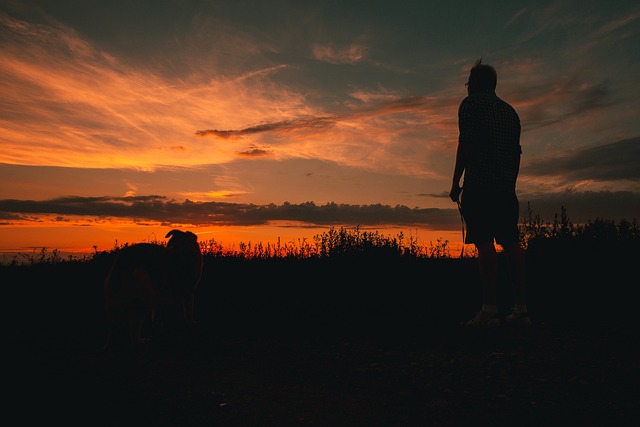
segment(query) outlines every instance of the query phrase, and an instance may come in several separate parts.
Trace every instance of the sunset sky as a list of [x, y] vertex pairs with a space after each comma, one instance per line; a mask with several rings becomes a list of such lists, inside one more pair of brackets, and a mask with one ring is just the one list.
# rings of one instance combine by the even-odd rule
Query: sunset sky
[[335, 226], [361, 226], [371, 230], [418, 230], [423, 244], [438, 237], [460, 238], [461, 221], [456, 206], [448, 199], [458, 134], [456, 109], [464, 96], [469, 67], [479, 58], [498, 69], [497, 94], [516, 108], [521, 118], [523, 156], [517, 190], [522, 204], [550, 222], [563, 206], [574, 224], [598, 218], [640, 220], [640, 3], [636, 1], [482, 1], [326, 1], [68, 0], [0, 0], [0, 252], [29, 250], [42, 247], [62, 249], [111, 248], [116, 243], [161, 239], [176, 226], [225, 243], [274, 240], [308, 236]]

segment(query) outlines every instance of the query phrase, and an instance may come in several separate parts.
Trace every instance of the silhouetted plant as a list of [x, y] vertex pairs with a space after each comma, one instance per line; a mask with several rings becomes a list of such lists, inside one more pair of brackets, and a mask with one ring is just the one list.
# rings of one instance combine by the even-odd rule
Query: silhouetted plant
[[445, 258], [451, 256], [448, 245], [449, 241], [438, 238], [435, 245], [431, 242], [428, 247], [425, 247], [424, 251], [426, 258]]
[[59, 251], [55, 249], [49, 252], [48, 248], [44, 247], [37, 252], [35, 248], [30, 254], [19, 254], [22, 258], [25, 263], [30, 265], [39, 264], [45, 264], [43, 263], [54, 264], [63, 261], [62, 257], [60, 256]]
[[631, 222], [623, 219], [617, 224], [612, 220], [597, 218], [593, 221], [589, 220], [584, 224], [575, 225], [569, 218], [566, 208], [562, 205], [560, 217], [555, 214], [553, 223], [543, 223], [538, 216], [534, 216], [529, 205], [522, 220], [521, 231], [521, 236], [524, 247], [529, 250], [552, 252], [560, 253], [569, 251], [578, 252], [584, 254], [596, 252], [601, 253], [605, 251], [612, 252], [616, 250], [623, 252], [640, 242], [640, 228], [636, 218]]

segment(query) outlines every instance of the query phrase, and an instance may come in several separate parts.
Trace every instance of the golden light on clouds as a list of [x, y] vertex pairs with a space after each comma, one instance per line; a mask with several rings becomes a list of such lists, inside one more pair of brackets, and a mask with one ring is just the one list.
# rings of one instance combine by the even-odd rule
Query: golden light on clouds
[[364, 59], [367, 52], [367, 46], [362, 43], [352, 43], [344, 46], [336, 46], [328, 44], [314, 44], [312, 47], [312, 51], [314, 58], [334, 64], [356, 63]]
[[187, 199], [194, 201], [209, 201], [216, 200], [233, 199], [247, 194], [247, 192], [224, 190], [218, 190], [220, 191], [198, 192], [186, 192], [182, 195]]
[[[3, 17], [4, 21], [13, 25], [20, 40], [4, 41], [1, 56], [5, 81], [0, 88], [0, 95], [12, 100], [16, 116], [13, 120], [1, 119], [0, 136], [4, 149], [0, 154], [0, 162], [36, 165], [106, 168], [124, 167], [151, 171], [160, 166], [178, 164], [182, 166], [227, 163], [238, 157], [251, 158], [270, 156], [276, 159], [313, 157], [361, 167], [393, 166], [395, 156], [391, 146], [377, 158], [362, 157], [362, 153], [371, 151], [371, 147], [391, 144], [388, 129], [416, 124], [433, 113], [441, 115], [441, 109], [430, 111], [429, 100], [414, 98], [402, 99], [378, 87], [375, 92], [355, 91], [354, 98], [360, 102], [342, 116], [329, 115], [306, 102], [304, 94], [276, 84], [267, 78], [288, 68], [281, 65], [252, 70], [232, 78], [217, 75], [215, 69], [198, 69], [193, 74], [172, 78], [131, 66], [96, 48], [66, 27], [37, 26]], [[356, 61], [364, 55], [365, 47], [355, 44], [340, 49], [316, 46], [316, 53], [323, 60]], [[229, 141], [202, 140], [194, 135], [216, 135]], [[215, 126], [214, 130], [201, 130], [205, 126]], [[282, 135], [276, 143], [274, 133]], [[347, 140], [350, 148], [341, 147]]]

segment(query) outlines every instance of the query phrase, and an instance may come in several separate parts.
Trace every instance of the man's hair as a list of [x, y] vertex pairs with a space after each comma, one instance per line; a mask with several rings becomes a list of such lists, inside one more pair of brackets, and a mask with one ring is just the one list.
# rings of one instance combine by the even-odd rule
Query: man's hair
[[490, 65], [482, 63], [482, 57], [475, 62], [470, 71], [469, 81], [476, 90], [495, 90], [497, 83], [497, 74], [495, 68]]

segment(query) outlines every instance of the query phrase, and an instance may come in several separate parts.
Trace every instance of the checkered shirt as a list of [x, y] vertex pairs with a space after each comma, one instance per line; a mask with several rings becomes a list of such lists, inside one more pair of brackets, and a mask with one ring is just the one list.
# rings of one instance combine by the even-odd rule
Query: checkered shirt
[[484, 91], [480, 93], [467, 96], [461, 103], [458, 110], [459, 136], [459, 143], [470, 147], [469, 154], [465, 161], [465, 167], [463, 188], [475, 187], [488, 188], [498, 191], [510, 192], [515, 191], [516, 181], [519, 171], [521, 152], [520, 138], [521, 128], [519, 116], [513, 107], [498, 97], [494, 91]]

